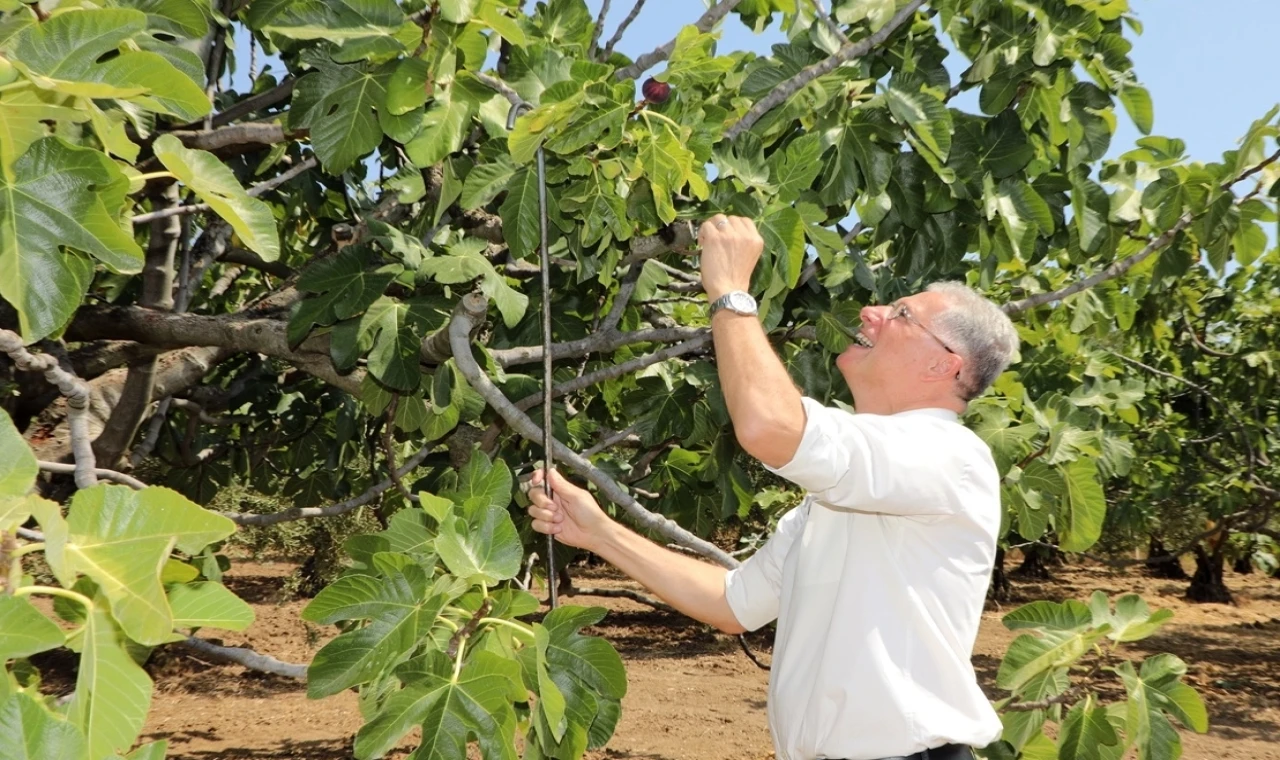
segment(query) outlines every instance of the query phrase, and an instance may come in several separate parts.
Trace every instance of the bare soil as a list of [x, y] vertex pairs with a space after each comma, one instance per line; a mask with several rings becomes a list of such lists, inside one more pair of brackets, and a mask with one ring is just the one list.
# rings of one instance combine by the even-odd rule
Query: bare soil
[[[595, 631], [615, 643], [626, 663], [630, 685], [620, 726], [606, 749], [591, 754], [591, 759], [700, 760], [773, 758], [765, 717], [767, 675], [743, 654], [736, 639], [676, 615], [657, 611], [628, 600], [577, 595], [565, 600], [577, 604], [598, 604], [612, 611]], [[1019, 600], [1086, 598], [1095, 590], [1141, 593], [1152, 605], [1172, 608], [1176, 615], [1160, 634], [1132, 646], [1134, 657], [1172, 651], [1189, 663], [1188, 681], [1205, 697], [1213, 726], [1205, 736], [1183, 731], [1184, 758], [1224, 760], [1280, 760], [1280, 581], [1256, 575], [1228, 575], [1238, 605], [1190, 604], [1181, 599], [1187, 584], [1079, 566], [1056, 569], [1053, 580], [1014, 583]], [[171, 759], [186, 760], [271, 760], [287, 758], [334, 760], [351, 757], [351, 737], [362, 723], [351, 691], [319, 701], [307, 700], [303, 683], [207, 661], [179, 646], [158, 651], [147, 666], [156, 682], [156, 694], [143, 739], [169, 739]], [[224, 635], [222, 644], [248, 646], [286, 661], [307, 662], [336, 631], [304, 623], [298, 615], [306, 600], [282, 600], [278, 598], [292, 564], [236, 563], [226, 583], [255, 607], [258, 621], [245, 633]], [[1014, 604], [986, 611], [973, 659], [984, 687], [992, 683], [1002, 654], [1013, 636], [999, 621]], [[611, 575], [589, 572], [574, 579], [582, 587], [639, 588]], [[751, 649], [768, 662], [770, 634], [751, 634]]]

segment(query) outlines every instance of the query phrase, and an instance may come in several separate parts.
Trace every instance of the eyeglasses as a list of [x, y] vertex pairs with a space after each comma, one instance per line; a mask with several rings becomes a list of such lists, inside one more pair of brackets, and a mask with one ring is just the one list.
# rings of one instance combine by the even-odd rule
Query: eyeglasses
[[917, 326], [925, 332], [936, 341], [948, 352], [953, 354], [957, 353], [944, 341], [935, 333], [918, 320], [909, 310], [907, 304], [900, 302], [891, 304], [891, 310], [888, 319], [891, 320], [901, 318]]

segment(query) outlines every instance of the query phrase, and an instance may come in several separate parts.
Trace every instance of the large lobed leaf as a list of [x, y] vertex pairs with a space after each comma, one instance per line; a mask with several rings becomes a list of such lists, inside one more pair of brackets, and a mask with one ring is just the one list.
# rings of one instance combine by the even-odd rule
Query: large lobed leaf
[[76, 253], [62, 251], [62, 247], [90, 254], [114, 272], [131, 273], [140, 271], [144, 255], [132, 236], [121, 227], [116, 210], [123, 207], [129, 183], [119, 169], [100, 151], [74, 147], [56, 136], [35, 141], [0, 183], [0, 295], [18, 310], [23, 338], [32, 342], [55, 333], [66, 324], [85, 295], [92, 273], [92, 263]]

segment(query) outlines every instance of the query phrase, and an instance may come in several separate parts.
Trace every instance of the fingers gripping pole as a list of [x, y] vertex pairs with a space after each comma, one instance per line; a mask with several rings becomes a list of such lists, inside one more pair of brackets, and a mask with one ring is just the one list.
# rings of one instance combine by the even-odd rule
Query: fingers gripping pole
[[[540, 225], [540, 260], [542, 295], [543, 379], [543, 446], [544, 452], [543, 489], [548, 498], [553, 497], [550, 474], [553, 464], [553, 451], [552, 404], [553, 398], [550, 261], [548, 246], [548, 217], [544, 150], [540, 146], [536, 153]], [[554, 560], [555, 540], [551, 534], [546, 534], [547, 578], [550, 608], [555, 609], [558, 605], [558, 592]], [[508, 114], [507, 129], [513, 129], [516, 120], [522, 112], [533, 107], [527, 103], [519, 103], [512, 106]]]

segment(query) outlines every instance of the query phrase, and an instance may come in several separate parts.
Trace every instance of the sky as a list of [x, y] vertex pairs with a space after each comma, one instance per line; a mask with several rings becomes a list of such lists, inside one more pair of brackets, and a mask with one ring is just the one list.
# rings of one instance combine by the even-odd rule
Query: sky
[[[1252, 121], [1262, 116], [1280, 100], [1280, 75], [1275, 64], [1280, 26], [1280, 0], [1131, 0], [1131, 7], [1144, 26], [1141, 37], [1126, 32], [1134, 47], [1130, 55], [1140, 83], [1149, 89], [1155, 107], [1154, 134], [1184, 139], [1189, 157], [1199, 161], [1219, 160], [1223, 151], [1233, 147]], [[616, 49], [634, 58], [673, 38], [681, 25], [695, 22], [703, 10], [703, 4], [686, 0], [649, 0]], [[783, 39], [776, 25], [757, 36], [732, 17], [723, 25], [721, 49], [747, 49], [766, 54], [770, 45]], [[1110, 153], [1113, 157], [1128, 150], [1141, 135], [1118, 106], [1117, 130]], [[601, 42], [608, 39], [635, 3], [631, 0], [613, 0]], [[594, 15], [602, 0], [586, 0]], [[961, 59], [950, 69], [956, 73], [968, 65]], [[957, 105], [974, 108], [960, 100]]]

